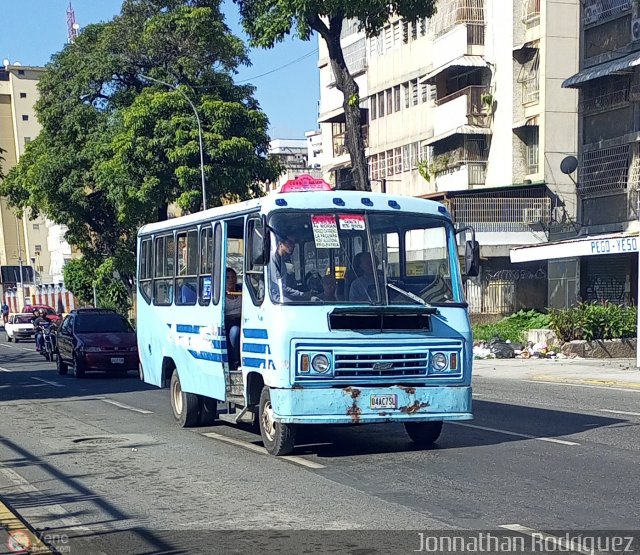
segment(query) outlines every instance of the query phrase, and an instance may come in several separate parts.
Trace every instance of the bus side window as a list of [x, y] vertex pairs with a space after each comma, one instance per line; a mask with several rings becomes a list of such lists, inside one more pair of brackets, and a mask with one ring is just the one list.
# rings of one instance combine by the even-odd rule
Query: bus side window
[[155, 240], [155, 260], [153, 290], [154, 305], [171, 305], [173, 301], [173, 278], [174, 272], [175, 240], [173, 234], [157, 237]]
[[213, 287], [213, 304], [218, 305], [220, 301], [221, 291], [221, 284], [222, 244], [222, 226], [220, 222], [216, 222], [214, 229], [213, 246], [213, 274], [214, 278], [212, 283]]
[[139, 281], [138, 279], [139, 291], [148, 304], [151, 302], [152, 290], [152, 248], [151, 239], [145, 239], [141, 241], [139, 263]]
[[212, 228], [209, 224], [202, 227], [200, 233], [200, 250], [199, 273], [199, 281], [198, 292], [199, 304], [203, 306], [209, 305], [212, 297], [212, 286], [213, 254]]
[[198, 231], [194, 229], [183, 232], [177, 233], [177, 242], [178, 246], [177, 253], [178, 262], [177, 266], [178, 270], [176, 278], [176, 297], [175, 301], [177, 305], [195, 305], [197, 298], [197, 269], [198, 247]]
[[245, 250], [245, 277], [248, 289], [254, 305], [258, 306], [262, 304], [265, 294], [265, 289], [264, 272], [268, 254], [265, 250], [265, 230], [261, 219], [255, 217], [247, 220], [247, 247]]

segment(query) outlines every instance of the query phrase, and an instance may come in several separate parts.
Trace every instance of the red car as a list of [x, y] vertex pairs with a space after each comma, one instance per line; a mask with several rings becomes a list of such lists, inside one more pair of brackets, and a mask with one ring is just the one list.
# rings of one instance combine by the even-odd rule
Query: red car
[[83, 377], [87, 371], [115, 371], [126, 372], [130, 370], [138, 371], [139, 362], [136, 337], [136, 333], [126, 318], [112, 310], [100, 309], [78, 309], [71, 312], [63, 321], [57, 333], [57, 368], [59, 374], [65, 374], [71, 366], [77, 379]]
[[23, 308], [22, 313], [32, 313], [36, 310], [44, 311], [46, 318], [56, 323], [62, 319], [53, 308], [47, 305], [25, 305]]

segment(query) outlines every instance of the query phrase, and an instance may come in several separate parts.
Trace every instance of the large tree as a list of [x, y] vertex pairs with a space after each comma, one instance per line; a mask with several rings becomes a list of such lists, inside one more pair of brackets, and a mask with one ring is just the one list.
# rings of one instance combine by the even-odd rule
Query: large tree
[[391, 16], [397, 15], [411, 21], [432, 16], [435, 12], [436, 0], [233, 0], [239, 6], [243, 25], [253, 46], [271, 48], [291, 33], [305, 41], [311, 40], [314, 31], [325, 41], [338, 90], [342, 92], [346, 126], [346, 146], [350, 155], [354, 188], [358, 190], [370, 190], [370, 186], [361, 123], [359, 87], [347, 67], [340, 39], [343, 24], [346, 19], [358, 19], [361, 29], [370, 37], [378, 34]]
[[278, 167], [266, 157], [268, 146], [267, 119], [253, 96], [254, 88], [234, 84], [233, 76], [240, 65], [249, 64], [245, 44], [231, 33], [220, 10], [221, 0], [124, 0], [121, 14], [109, 22], [88, 26], [75, 41], [53, 57], [39, 83], [40, 98], [35, 109], [43, 130], [0, 186], [0, 193], [19, 209], [30, 208], [35, 217], [40, 214], [69, 228], [67, 239], [93, 260], [113, 262], [123, 277], [134, 271], [136, 229], [141, 225], [166, 218], [169, 205], [176, 203], [185, 211], [197, 211], [202, 205], [198, 132], [195, 116], [187, 98], [194, 104], [202, 122], [208, 207], [253, 196], [261, 182], [277, 178]]

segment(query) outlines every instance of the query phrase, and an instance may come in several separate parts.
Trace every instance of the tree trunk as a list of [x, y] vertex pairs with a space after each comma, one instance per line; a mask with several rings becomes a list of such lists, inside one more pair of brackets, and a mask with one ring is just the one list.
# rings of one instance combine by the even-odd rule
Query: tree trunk
[[359, 88], [355, 80], [351, 75], [346, 64], [340, 42], [341, 27], [342, 19], [335, 25], [333, 20], [329, 28], [325, 27], [324, 32], [319, 31], [327, 44], [331, 66], [335, 76], [337, 89], [343, 93], [343, 105], [346, 122], [345, 144], [350, 155], [352, 176], [353, 180], [352, 184], [343, 184], [337, 188], [344, 189], [353, 189], [363, 191], [370, 191], [371, 189], [368, 173], [368, 167], [365, 152], [365, 147], [361, 119]]
[[168, 203], [164, 203], [157, 207], [157, 222], [169, 220], [168, 219]]

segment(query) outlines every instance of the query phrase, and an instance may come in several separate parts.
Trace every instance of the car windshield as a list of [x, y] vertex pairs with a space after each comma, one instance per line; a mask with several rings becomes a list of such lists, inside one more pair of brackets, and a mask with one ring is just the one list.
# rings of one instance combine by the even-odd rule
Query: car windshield
[[117, 314], [86, 314], [77, 316], [76, 321], [76, 332], [81, 333], [110, 333], [129, 332], [133, 331], [131, 326], [124, 317]]
[[33, 315], [17, 315], [16, 317], [15, 315], [14, 323], [17, 324], [26, 324], [31, 323], [33, 319]]
[[273, 214], [269, 223], [271, 231], [271, 248], [269, 268], [269, 291], [273, 301], [281, 303], [304, 302], [320, 302], [328, 304], [441, 304], [462, 301], [457, 258], [449, 256], [456, 248], [453, 227], [443, 219], [417, 214], [399, 213], [324, 211], [320, 212], [284, 211]]

